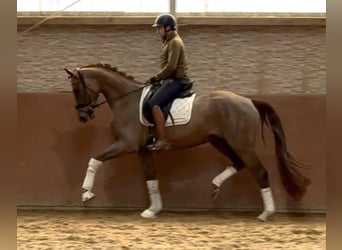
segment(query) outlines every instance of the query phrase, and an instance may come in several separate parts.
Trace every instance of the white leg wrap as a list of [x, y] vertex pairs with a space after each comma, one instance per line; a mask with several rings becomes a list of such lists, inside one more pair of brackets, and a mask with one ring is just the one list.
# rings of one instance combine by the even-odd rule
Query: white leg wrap
[[261, 220], [264, 221], [268, 220], [266, 219], [275, 212], [275, 207], [272, 194], [271, 188], [270, 187], [268, 188], [261, 189], [261, 193], [264, 205], [264, 212], [260, 215], [257, 217]]
[[212, 183], [218, 187], [220, 187], [223, 182], [230, 177], [234, 175], [237, 171], [234, 167], [230, 166], [229, 166], [221, 173], [212, 180]]
[[86, 190], [90, 191], [92, 190], [95, 176], [98, 169], [102, 164], [102, 161], [99, 161], [93, 158], [91, 158], [88, 164], [88, 167], [85, 178], [83, 182], [82, 188]]
[[150, 180], [146, 182], [147, 184], [148, 189], [150, 197], [150, 207], [142, 212], [141, 215], [142, 217], [147, 218], [155, 218], [157, 213], [162, 209], [162, 203], [161, 196], [159, 191], [159, 187], [158, 180]]

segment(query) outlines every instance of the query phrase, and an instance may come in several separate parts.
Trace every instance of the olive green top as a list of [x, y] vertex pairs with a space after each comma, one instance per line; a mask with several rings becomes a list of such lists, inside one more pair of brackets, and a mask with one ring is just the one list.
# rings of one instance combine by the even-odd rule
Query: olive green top
[[176, 31], [173, 31], [168, 33], [164, 42], [163, 43], [163, 49], [161, 59], [161, 69], [156, 75], [159, 80], [169, 79], [169, 78], [173, 79], [178, 78], [188, 79], [187, 70], [187, 65], [186, 61], [185, 48], [184, 44], [181, 38]]

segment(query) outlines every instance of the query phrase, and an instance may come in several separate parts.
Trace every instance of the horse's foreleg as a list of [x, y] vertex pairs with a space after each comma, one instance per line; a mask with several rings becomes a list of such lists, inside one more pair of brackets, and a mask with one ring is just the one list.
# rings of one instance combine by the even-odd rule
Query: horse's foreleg
[[158, 180], [148, 180], [146, 181], [150, 199], [150, 204], [149, 208], [145, 209], [140, 215], [145, 218], [155, 218], [157, 214], [161, 211], [162, 207], [162, 202], [160, 193], [159, 188], [159, 184]]
[[93, 158], [91, 158], [88, 164], [88, 169], [87, 167], [86, 175], [83, 182], [82, 189], [82, 202], [86, 202], [95, 197], [94, 193], [92, 191], [95, 176], [98, 169], [102, 164], [102, 161], [99, 161]]
[[155, 218], [157, 214], [161, 211], [162, 207], [162, 202], [160, 193], [159, 188], [159, 183], [157, 179], [156, 178], [155, 168], [154, 168], [152, 156], [150, 152], [146, 150], [142, 150], [144, 151], [139, 152], [139, 156], [144, 169], [147, 187], [149, 193], [150, 201], [150, 206], [140, 214], [142, 217], [147, 218]]
[[86, 202], [95, 197], [95, 195], [92, 191], [97, 170], [102, 165], [104, 161], [120, 156], [131, 151], [129, 147], [128, 148], [124, 142], [118, 141], [110, 146], [102, 153], [93, 158], [90, 159], [82, 187], [82, 202]]

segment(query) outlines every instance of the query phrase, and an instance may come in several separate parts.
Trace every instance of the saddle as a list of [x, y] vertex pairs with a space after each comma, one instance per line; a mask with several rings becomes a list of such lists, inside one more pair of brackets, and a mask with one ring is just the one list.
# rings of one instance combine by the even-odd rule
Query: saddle
[[[174, 125], [174, 123], [173, 118], [170, 112], [170, 110], [175, 99], [180, 99], [192, 96], [195, 93], [192, 89], [194, 80], [189, 80], [189, 81], [182, 92], [177, 95], [176, 98], [164, 106], [160, 107], [166, 121], [168, 117], [170, 114], [170, 117]], [[153, 96], [156, 91], [161, 87], [161, 82], [156, 82], [158, 83], [154, 83], [150, 89], [150, 90], [146, 95], [143, 101], [142, 110], [144, 116], [146, 120], [152, 124], [154, 124], [153, 118], [152, 114], [148, 108], [147, 103]]]

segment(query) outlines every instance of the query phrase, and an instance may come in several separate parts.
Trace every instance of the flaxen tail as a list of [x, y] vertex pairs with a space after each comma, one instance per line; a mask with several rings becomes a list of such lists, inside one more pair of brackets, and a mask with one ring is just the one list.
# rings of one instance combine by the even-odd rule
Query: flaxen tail
[[275, 144], [275, 149], [278, 163], [278, 167], [281, 175], [282, 182], [286, 190], [291, 197], [296, 200], [300, 200], [305, 195], [307, 186], [310, 185], [310, 180], [298, 171], [300, 169], [304, 169], [305, 167], [303, 164], [294, 159], [292, 155], [288, 152], [286, 142], [285, 134], [279, 117], [276, 112], [271, 105], [265, 102], [257, 100], [251, 100], [259, 113], [261, 121], [262, 131], [264, 123], [271, 128], [274, 136]]

